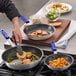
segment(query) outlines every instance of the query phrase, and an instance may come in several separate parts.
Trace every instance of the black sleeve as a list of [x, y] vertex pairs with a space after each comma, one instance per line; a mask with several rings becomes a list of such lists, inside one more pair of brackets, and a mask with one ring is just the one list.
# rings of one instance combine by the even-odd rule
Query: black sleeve
[[13, 18], [18, 16], [19, 18], [20, 14], [15, 6], [12, 2], [11, 0], [4, 0], [3, 4], [4, 2], [4, 11], [7, 16], [11, 21]]

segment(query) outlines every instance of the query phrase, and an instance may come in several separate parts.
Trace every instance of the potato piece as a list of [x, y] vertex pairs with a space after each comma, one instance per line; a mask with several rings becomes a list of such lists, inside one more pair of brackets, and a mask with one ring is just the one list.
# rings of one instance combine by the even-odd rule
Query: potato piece
[[26, 52], [23, 51], [23, 54], [21, 55], [20, 56], [18, 52], [16, 53], [17, 57], [21, 58], [25, 58], [26, 56]]
[[37, 30], [37, 32], [36, 30], [37, 34], [41, 34], [42, 32], [42, 30]]
[[43, 37], [45, 35], [48, 35], [48, 32], [43, 30], [42, 33]]
[[26, 55], [26, 57], [30, 58], [32, 55], [32, 53], [31, 52], [27, 52]]
[[62, 58], [60, 58], [50, 61], [49, 62], [49, 66], [60, 68], [58, 67], [66, 67], [68, 65], [68, 61], [67, 63], [66, 59]]
[[24, 63], [28, 64], [32, 62], [31, 61], [30, 59], [27, 59], [23, 60], [23, 64]]

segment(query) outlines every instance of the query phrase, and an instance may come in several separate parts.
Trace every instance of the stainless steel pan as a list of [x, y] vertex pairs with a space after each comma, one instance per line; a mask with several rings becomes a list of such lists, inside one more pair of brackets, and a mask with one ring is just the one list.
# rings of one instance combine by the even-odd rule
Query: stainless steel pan
[[[51, 37], [55, 32], [55, 28], [53, 26], [46, 24], [33, 24], [24, 28], [24, 32], [28, 37], [29, 38], [33, 40], [45, 40]], [[35, 31], [37, 30], [44, 30], [48, 32], [48, 35], [39, 37], [30, 36], [29, 34], [30, 34]]]
[[[29, 26], [25, 27], [23, 31], [24, 31], [24, 32], [28, 37], [29, 38], [33, 40], [45, 40], [49, 38], [53, 35], [55, 31], [55, 27], [51, 26], [52, 25], [38, 23], [36, 24], [31, 24], [31, 26]], [[28, 35], [29, 34], [37, 30], [44, 30], [48, 32], [48, 35], [46, 36], [36, 37]], [[29, 22], [24, 16], [20, 16], [20, 19], [24, 22], [28, 24]]]
[[[72, 56], [66, 54], [54, 53], [56, 54], [52, 54], [48, 56], [47, 56], [44, 62], [44, 63], [49, 69], [57, 71], [62, 71], [67, 69], [73, 64], [74, 60]], [[63, 58], [67, 60], [68, 64], [66, 67], [62, 67], [58, 68], [49, 66], [49, 62], [50, 60], [54, 60], [58, 58]], [[51, 41], [51, 45], [52, 51], [56, 51], [57, 50], [53, 41], [52, 43]]]
[[[23, 51], [27, 52], [31, 52], [37, 55], [39, 58], [36, 62], [33, 62], [29, 64], [23, 64], [19, 65], [15, 64], [11, 64], [6, 61], [8, 58], [13, 57], [16, 55], [17, 49], [16, 51], [17, 47], [16, 46], [6, 50], [2, 55], [2, 58], [7, 67], [8, 67], [15, 70], [23, 70], [30, 69], [34, 67], [39, 64], [42, 59], [43, 55], [43, 51], [37, 47], [24, 45], [21, 45], [21, 46], [23, 50]], [[2, 29], [2, 33], [4, 37], [8, 40], [10, 39], [6, 32], [3, 30]]]
[[[58, 71], [62, 71], [67, 69], [72, 65], [74, 60], [72, 56], [64, 54], [51, 54], [53, 55], [49, 55], [45, 60], [45, 64], [49, 69]], [[69, 64], [65, 67], [62, 67], [58, 68], [49, 66], [49, 62], [50, 60], [54, 60], [58, 58], [63, 58], [67, 60]]]

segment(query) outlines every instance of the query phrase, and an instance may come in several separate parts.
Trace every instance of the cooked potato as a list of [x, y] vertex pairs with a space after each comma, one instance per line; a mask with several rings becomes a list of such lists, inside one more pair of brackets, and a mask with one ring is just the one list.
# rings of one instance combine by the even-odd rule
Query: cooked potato
[[34, 37], [40, 37], [48, 35], [48, 32], [44, 30], [39, 30], [41, 29], [37, 30], [31, 33], [32, 34], [27, 34]]
[[49, 62], [49, 66], [54, 67], [58, 67], [56, 68], [62, 67], [66, 67], [68, 65], [68, 61], [67, 63], [66, 59], [62, 58], [60, 58], [50, 61]]

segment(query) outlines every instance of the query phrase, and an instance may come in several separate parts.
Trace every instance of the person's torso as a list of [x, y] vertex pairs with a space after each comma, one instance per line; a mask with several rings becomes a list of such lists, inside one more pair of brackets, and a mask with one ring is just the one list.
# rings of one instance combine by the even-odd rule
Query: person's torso
[[4, 0], [0, 0], [0, 9], [2, 7], [3, 1]]
[[0, 12], [3, 12], [3, 7], [4, 9], [3, 5], [3, 1], [5, 0], [0, 0]]

